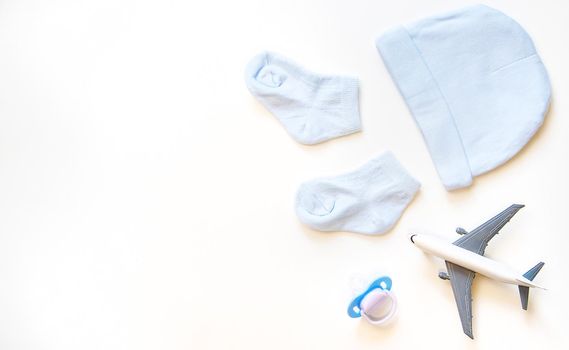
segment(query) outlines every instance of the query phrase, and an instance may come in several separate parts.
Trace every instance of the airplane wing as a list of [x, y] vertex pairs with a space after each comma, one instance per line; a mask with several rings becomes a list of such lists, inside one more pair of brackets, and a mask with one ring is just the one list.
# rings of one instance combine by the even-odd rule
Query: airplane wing
[[454, 242], [453, 244], [483, 256], [488, 243], [499, 231], [524, 205], [514, 204], [506, 209], [471, 232], [466, 234]]
[[445, 261], [455, 299], [462, 325], [463, 330], [466, 335], [473, 339], [472, 326], [472, 305], [471, 288], [473, 279], [476, 273], [472, 271], [450, 262]]

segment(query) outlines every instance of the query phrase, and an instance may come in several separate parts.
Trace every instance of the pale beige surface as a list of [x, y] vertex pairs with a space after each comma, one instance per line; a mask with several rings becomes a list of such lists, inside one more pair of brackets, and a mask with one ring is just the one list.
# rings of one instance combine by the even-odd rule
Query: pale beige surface
[[[465, 1], [250, 1], [230, 2], [154, 1], [38, 1], [2, 0], [0, 8], [0, 349], [406, 349], [421, 348], [454, 349], [535, 348], [560, 349], [568, 347], [567, 316], [569, 311], [567, 270], [568, 220], [569, 86], [568, 3], [559, 1], [487, 1], [518, 20], [532, 36], [552, 79], [553, 103], [543, 128], [520, 155], [503, 167], [477, 179], [470, 189], [449, 193], [441, 186], [420, 134], [376, 52], [373, 39], [389, 27], [475, 2]], [[297, 145], [247, 91], [242, 76], [247, 60], [263, 48], [280, 52], [316, 71], [360, 76], [363, 132], [312, 147]], [[377, 238], [346, 233], [326, 234], [309, 230], [296, 222], [292, 198], [299, 183], [316, 176], [331, 175], [352, 169], [389, 148], [424, 186], [393, 232]], [[450, 286], [436, 276], [443, 264], [412, 247], [406, 235], [411, 232], [433, 232], [453, 240], [455, 225], [471, 229], [515, 201], [527, 205], [489, 246], [487, 254], [524, 271], [542, 258], [547, 264], [536, 279], [550, 290], [531, 292], [529, 312], [520, 309], [517, 288], [476, 277], [473, 295], [475, 342], [462, 334]], [[346, 316], [352, 278], [377, 271], [392, 276], [401, 309], [392, 328], [380, 330]]]

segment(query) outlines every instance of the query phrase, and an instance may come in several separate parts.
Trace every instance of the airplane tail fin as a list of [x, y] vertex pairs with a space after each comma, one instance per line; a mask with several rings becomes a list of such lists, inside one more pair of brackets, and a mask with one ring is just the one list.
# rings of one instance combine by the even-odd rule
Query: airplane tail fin
[[[523, 310], [527, 310], [528, 305], [529, 291], [529, 287], [523, 286], [518, 286], [519, 290], [520, 297]], [[526, 272], [523, 276], [529, 280], [532, 281], [539, 272], [544, 265], [544, 262], [540, 262]]]

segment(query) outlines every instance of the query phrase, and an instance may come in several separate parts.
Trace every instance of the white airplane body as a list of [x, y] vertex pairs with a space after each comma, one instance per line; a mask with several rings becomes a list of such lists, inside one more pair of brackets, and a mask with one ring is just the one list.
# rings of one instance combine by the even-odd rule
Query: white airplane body
[[523, 274], [502, 263], [459, 247], [451, 243], [429, 235], [417, 234], [413, 236], [413, 243], [418, 247], [424, 251], [441, 258], [497, 281], [505, 283], [530, 287], [543, 288], [537, 285], [523, 276]]
[[410, 236], [412, 243], [424, 251], [444, 259], [447, 267], [447, 273], [439, 272], [439, 277], [446, 280], [450, 280], [462, 325], [463, 330], [466, 335], [473, 339], [472, 327], [471, 292], [472, 282], [475, 274], [479, 273], [491, 279], [518, 286], [523, 310], [527, 310], [530, 287], [544, 289], [532, 281], [543, 266], [543, 262], [539, 263], [525, 273], [521, 274], [503, 263], [484, 257], [484, 252], [488, 243], [499, 231], [523, 206], [514, 204], [502, 212], [469, 233], [459, 227], [456, 232], [464, 236], [452, 243], [431, 236], [414, 234]]

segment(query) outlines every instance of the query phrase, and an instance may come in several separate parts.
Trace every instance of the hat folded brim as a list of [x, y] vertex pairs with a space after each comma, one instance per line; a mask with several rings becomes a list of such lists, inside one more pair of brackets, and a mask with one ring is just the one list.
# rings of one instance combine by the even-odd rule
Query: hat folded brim
[[451, 110], [440, 87], [410, 35], [404, 27], [398, 27], [387, 32], [376, 40], [376, 46], [387, 68], [390, 73], [422, 133], [439, 175], [446, 189], [451, 190], [469, 186], [472, 182], [472, 174], [462, 141]]

